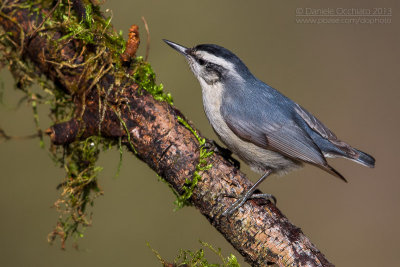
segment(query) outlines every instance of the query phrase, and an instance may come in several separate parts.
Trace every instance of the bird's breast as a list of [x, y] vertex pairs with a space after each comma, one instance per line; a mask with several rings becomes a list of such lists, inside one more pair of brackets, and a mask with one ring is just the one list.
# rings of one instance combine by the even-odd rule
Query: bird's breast
[[221, 106], [223, 99], [223, 95], [224, 89], [221, 84], [217, 83], [211, 86], [205, 83], [200, 81], [202, 89], [203, 103], [204, 109], [207, 117], [214, 130], [223, 143], [233, 152], [237, 155], [255, 171], [262, 173], [269, 169], [273, 169], [275, 172], [282, 173], [298, 167], [298, 164], [278, 153], [260, 147], [250, 142], [247, 142], [239, 138], [228, 126], [222, 116], [221, 111]]

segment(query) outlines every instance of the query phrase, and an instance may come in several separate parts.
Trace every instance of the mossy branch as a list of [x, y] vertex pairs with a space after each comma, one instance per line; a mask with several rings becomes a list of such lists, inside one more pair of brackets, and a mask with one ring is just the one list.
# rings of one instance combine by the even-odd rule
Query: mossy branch
[[201, 245], [209, 250], [217, 256], [220, 260], [221, 264], [217, 263], [210, 263], [205, 256], [205, 252], [203, 248], [201, 248], [196, 251], [184, 250], [180, 250], [179, 254], [174, 259], [173, 263], [170, 263], [163, 259], [159, 252], [154, 249], [148, 244], [147, 245], [153, 252], [157, 258], [164, 267], [183, 267], [188, 266], [211, 267], [240, 267], [236, 257], [232, 254], [226, 257], [222, 255], [221, 249], [217, 249], [205, 242], [199, 241]]
[[[272, 203], [259, 200], [249, 201], [230, 218], [219, 216], [234, 200], [223, 195], [240, 194], [253, 184], [227, 160], [217, 153], [210, 154], [204, 148], [204, 139], [195, 128], [184, 123], [188, 120], [172, 105], [172, 97], [163, 91], [162, 85], [155, 85], [155, 75], [150, 65], [141, 58], [137, 58], [131, 50], [121, 61], [121, 56], [125, 50], [125, 40], [112, 27], [110, 19], [100, 12], [100, 8], [91, 1], [84, 2], [61, 0], [56, 2], [48, 0], [26, 1], [13, 0], [0, 2], [0, 61], [2, 65], [7, 65], [16, 79], [17, 88], [31, 94], [29, 84], [44, 81], [41, 92], [35, 92], [36, 104], [49, 103], [54, 125], [47, 130], [53, 145], [51, 149], [57, 162], [66, 169], [66, 177], [61, 186], [68, 216], [62, 218], [51, 237], [60, 236], [64, 242], [71, 232], [82, 233], [77, 227], [90, 225], [91, 214], [87, 211], [95, 196], [101, 193], [96, 180], [96, 174], [99, 170], [95, 162], [101, 150], [120, 144], [132, 151], [137, 157], [145, 162], [176, 191], [200, 211], [221, 234], [254, 266], [264, 266], [271, 262], [283, 266], [332, 266], [324, 256], [297, 227], [292, 224]], [[132, 34], [132, 38], [138, 38], [138, 34]]]
[[183, 192], [182, 194], [177, 196], [177, 200], [174, 202], [176, 206], [176, 210], [183, 208], [185, 206], [190, 206], [191, 204], [190, 199], [201, 177], [200, 173], [209, 170], [212, 166], [212, 164], [208, 164], [207, 160], [213, 153], [213, 151], [207, 151], [205, 147], [206, 139], [199, 136], [199, 134], [191, 127], [187, 121], [178, 115], [177, 120], [187, 128], [196, 138], [199, 143], [200, 148], [199, 161], [193, 174], [191, 178], [186, 178], [185, 183], [182, 188]]

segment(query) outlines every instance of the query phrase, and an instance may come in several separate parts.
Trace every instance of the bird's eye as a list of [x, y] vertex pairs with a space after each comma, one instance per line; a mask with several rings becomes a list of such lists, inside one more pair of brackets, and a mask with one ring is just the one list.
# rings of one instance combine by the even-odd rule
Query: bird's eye
[[200, 59], [202, 58], [198, 59], [198, 62], [200, 65], [204, 65], [206, 62], [202, 59]]

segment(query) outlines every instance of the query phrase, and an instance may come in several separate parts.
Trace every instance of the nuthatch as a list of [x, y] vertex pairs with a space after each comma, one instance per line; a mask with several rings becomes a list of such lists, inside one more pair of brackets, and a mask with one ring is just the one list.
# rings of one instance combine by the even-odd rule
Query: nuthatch
[[230, 215], [240, 207], [250, 198], [264, 197], [274, 199], [271, 194], [253, 194], [257, 186], [272, 173], [284, 174], [294, 169], [301, 167], [303, 162], [312, 164], [345, 181], [347, 180], [337, 171], [328, 164], [326, 158], [343, 157], [373, 169], [376, 160], [371, 156], [350, 146], [341, 140], [308, 111], [273, 88], [254, 77], [247, 67], [235, 54], [220, 46], [212, 44], [204, 44], [198, 45], [193, 48], [187, 48], [167, 40], [163, 40], [170, 46], [186, 57], [192, 71], [200, 83], [202, 91], [204, 109], [207, 117], [217, 135], [228, 148], [237, 155], [255, 171], [264, 174], [257, 182], [231, 206], [222, 215]]

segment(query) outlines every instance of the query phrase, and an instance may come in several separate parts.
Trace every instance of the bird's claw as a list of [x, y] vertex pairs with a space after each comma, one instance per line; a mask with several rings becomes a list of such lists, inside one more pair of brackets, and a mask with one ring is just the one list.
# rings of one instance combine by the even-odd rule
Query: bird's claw
[[262, 193], [260, 194], [254, 194], [250, 195], [250, 196], [246, 194], [240, 197], [238, 197], [231, 195], [222, 195], [225, 197], [238, 198], [237, 199], [228, 209], [226, 209], [222, 214], [222, 216], [227, 216], [231, 215], [242, 206], [243, 206], [246, 201], [250, 199], [263, 199], [268, 200], [274, 203], [275, 206], [277, 202], [276, 197], [275, 197], [271, 194], [266, 193]]

